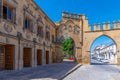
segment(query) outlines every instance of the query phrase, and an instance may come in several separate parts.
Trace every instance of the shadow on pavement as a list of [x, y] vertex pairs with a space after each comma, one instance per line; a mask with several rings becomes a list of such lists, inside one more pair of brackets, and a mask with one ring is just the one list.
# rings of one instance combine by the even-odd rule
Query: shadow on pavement
[[9, 71], [9, 70], [0, 71], [0, 80], [58, 80], [58, 79], [69, 71], [77, 65], [77, 63], [73, 62], [61, 62], [63, 63], [58, 63], [46, 65], [36, 67], [32, 68], [25, 68], [21, 70], [13, 70]]

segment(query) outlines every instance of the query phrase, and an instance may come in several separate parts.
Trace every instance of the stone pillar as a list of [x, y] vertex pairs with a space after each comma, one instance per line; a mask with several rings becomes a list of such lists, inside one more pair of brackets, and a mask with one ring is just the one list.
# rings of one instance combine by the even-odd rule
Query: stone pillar
[[52, 51], [50, 49], [49, 54], [49, 64], [52, 64]]
[[32, 48], [31, 55], [31, 66], [34, 67], [34, 48]]
[[118, 52], [117, 55], [117, 63], [119, 67], [120, 65], [120, 52]]
[[45, 65], [46, 63], [46, 55], [45, 46], [45, 42], [43, 42], [43, 46], [42, 53], [42, 65]]
[[19, 60], [18, 55], [18, 45], [16, 45], [14, 46], [15, 50], [14, 48], [15, 52], [14, 55], [15, 53], [15, 58], [14, 63], [15, 61], [14, 65], [15, 63], [15, 70], [19, 69], [19, 65], [18, 64], [19, 61], [18, 58]]
[[34, 67], [37, 67], [37, 48], [35, 48], [34, 53]]
[[23, 53], [24, 55], [23, 50], [24, 46], [23, 48], [22, 43], [20, 43], [20, 47], [19, 60], [19, 70], [23, 68]]

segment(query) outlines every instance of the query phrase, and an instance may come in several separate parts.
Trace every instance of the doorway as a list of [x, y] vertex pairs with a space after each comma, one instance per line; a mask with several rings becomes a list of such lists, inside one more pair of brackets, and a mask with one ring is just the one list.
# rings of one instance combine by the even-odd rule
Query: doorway
[[30, 48], [24, 48], [23, 57], [23, 63], [24, 67], [30, 67], [31, 65], [31, 55], [32, 49]]
[[46, 51], [46, 64], [49, 64], [49, 51]]
[[52, 52], [52, 63], [53, 63], [57, 62], [55, 60], [55, 52]]
[[37, 65], [42, 65], [42, 50], [37, 50]]
[[4, 56], [5, 60], [4, 58], [5, 62], [4, 60], [5, 64], [5, 69], [9, 70], [13, 70], [14, 68], [14, 58], [15, 46], [13, 45], [5, 45], [5, 58]]

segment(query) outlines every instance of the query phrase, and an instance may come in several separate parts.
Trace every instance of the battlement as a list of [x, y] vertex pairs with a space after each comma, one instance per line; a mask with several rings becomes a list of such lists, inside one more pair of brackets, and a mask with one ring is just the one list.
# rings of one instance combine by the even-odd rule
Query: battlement
[[100, 23], [92, 25], [89, 25], [88, 27], [88, 31], [102, 31], [107, 30], [120, 29], [120, 19], [118, 22], [114, 21], [115, 22], [109, 22], [100, 24]]
[[69, 18], [70, 19], [74, 19], [78, 20], [83, 19], [87, 19], [85, 15], [83, 14], [78, 14], [65, 12], [62, 12], [62, 18], [65, 19]]

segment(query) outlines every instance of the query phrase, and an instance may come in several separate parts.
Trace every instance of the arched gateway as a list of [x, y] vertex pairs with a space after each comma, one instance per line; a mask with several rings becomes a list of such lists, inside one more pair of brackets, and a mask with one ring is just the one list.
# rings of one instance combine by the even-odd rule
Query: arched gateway
[[63, 41], [64, 39], [64, 37], [68, 37], [68, 36], [72, 38], [73, 40], [74, 38], [75, 46], [75, 54], [76, 54], [75, 56], [77, 60], [77, 62], [86, 64], [90, 64], [90, 52], [91, 46], [94, 41], [94, 40], [103, 35], [110, 37], [116, 44], [117, 46], [117, 61], [118, 63], [116, 64], [120, 65], [120, 22], [116, 23], [117, 22], [111, 23], [105, 23], [101, 25], [99, 24], [93, 25], [95, 26], [91, 26], [88, 24], [88, 20], [85, 16], [85, 15], [68, 14], [67, 12], [63, 12], [62, 16], [62, 20], [59, 22], [55, 24], [58, 26], [57, 33], [57, 37], [59, 41]]

